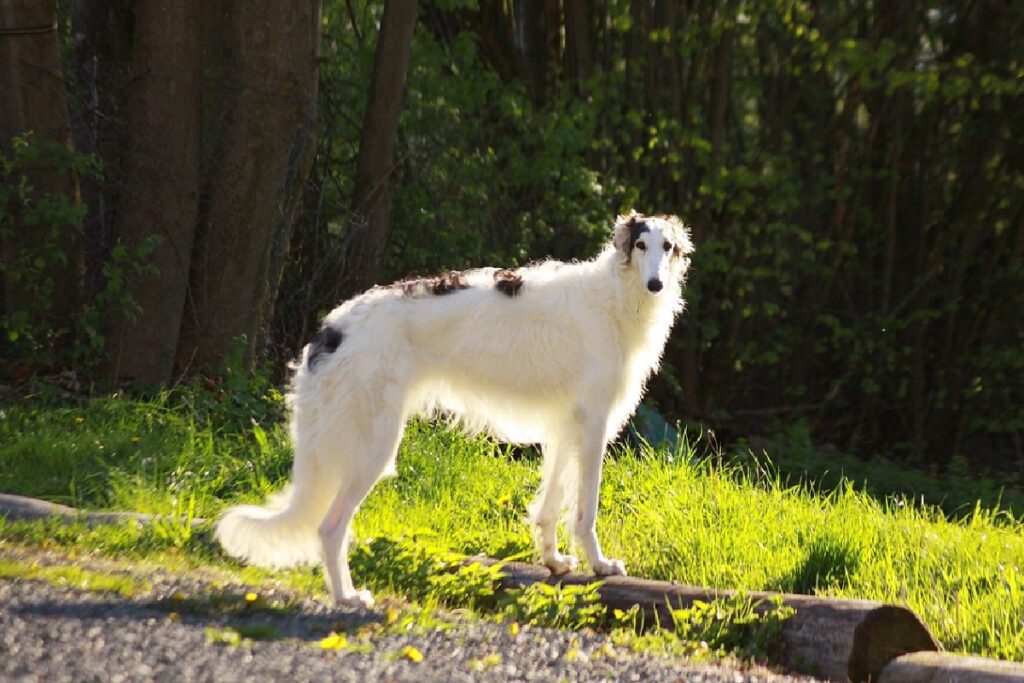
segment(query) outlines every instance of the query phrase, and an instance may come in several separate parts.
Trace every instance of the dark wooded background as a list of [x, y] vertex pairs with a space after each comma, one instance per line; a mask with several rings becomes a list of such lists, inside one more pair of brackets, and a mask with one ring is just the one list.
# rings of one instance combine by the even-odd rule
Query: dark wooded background
[[214, 374], [233, 353], [282, 368], [336, 301], [375, 282], [447, 268], [590, 256], [603, 240], [613, 215], [625, 208], [680, 214], [692, 226], [697, 246], [686, 313], [672, 339], [650, 399], [671, 419], [693, 419], [737, 435], [789, 430], [866, 455], [884, 453], [945, 467], [954, 457], [1018, 478], [1024, 470], [1024, 45], [1024, 3], [994, 1], [596, 0], [369, 2], [365, 0], [118, 2], [111, 0], [0, 0], [0, 142], [4, 157], [0, 228], [4, 251], [4, 373], [15, 381], [72, 367], [91, 378], [165, 385], [185, 373]]

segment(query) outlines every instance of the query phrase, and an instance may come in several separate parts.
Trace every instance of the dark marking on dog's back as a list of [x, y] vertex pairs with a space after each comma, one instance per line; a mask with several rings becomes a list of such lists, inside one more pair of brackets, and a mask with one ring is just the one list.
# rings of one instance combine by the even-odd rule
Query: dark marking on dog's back
[[413, 297], [427, 295], [441, 296], [470, 287], [463, 273], [456, 271], [449, 272], [430, 278], [419, 278], [406, 280], [395, 283], [393, 286], [401, 289], [403, 295]]
[[435, 295], [444, 295], [456, 291], [466, 289], [470, 287], [463, 273], [455, 271], [451, 271], [435, 278], [431, 286], [431, 292]]
[[310, 371], [315, 370], [315, 365], [324, 355], [334, 353], [342, 342], [344, 337], [341, 331], [327, 325], [325, 325], [314, 335], [313, 339], [310, 343], [310, 347], [307, 358], [307, 365]]
[[518, 295], [524, 283], [522, 277], [517, 273], [509, 269], [501, 269], [494, 272], [495, 288], [501, 293], [511, 298]]

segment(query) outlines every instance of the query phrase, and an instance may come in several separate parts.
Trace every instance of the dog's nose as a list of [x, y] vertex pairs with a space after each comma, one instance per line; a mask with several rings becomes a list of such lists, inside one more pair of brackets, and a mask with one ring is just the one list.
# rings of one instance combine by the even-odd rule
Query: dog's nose
[[656, 278], [650, 278], [647, 283], [647, 288], [652, 292], [658, 292], [662, 290], [663, 285], [661, 281]]

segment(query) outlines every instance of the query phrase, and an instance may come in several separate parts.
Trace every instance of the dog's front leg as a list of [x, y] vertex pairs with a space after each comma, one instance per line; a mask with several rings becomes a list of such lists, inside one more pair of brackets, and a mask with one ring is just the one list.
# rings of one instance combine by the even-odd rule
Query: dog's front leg
[[567, 491], [567, 481], [570, 477], [569, 466], [569, 448], [556, 442], [547, 442], [543, 446], [542, 481], [536, 497], [529, 507], [530, 519], [535, 527], [537, 546], [544, 564], [557, 576], [575, 570], [577, 563], [576, 558], [559, 552], [557, 531], [560, 515], [563, 508]]
[[589, 436], [582, 441], [584, 446], [578, 453], [579, 463], [578, 486], [574, 524], [575, 536], [595, 574], [600, 575], [626, 575], [625, 563], [619, 559], [608, 559], [601, 550], [596, 531], [596, 523], [598, 507], [601, 474], [605, 445], [602, 440]]

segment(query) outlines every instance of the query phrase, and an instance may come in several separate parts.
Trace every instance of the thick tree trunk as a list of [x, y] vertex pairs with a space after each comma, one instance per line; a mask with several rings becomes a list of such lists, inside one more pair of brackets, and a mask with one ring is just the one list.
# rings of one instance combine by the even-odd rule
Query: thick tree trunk
[[320, 27], [320, 0], [264, 2], [246, 5], [244, 11], [236, 10], [231, 0], [204, 3], [204, 108], [201, 212], [192, 256], [190, 286], [178, 347], [178, 369], [217, 368], [238, 343], [244, 343], [247, 361], [254, 357], [277, 286], [302, 183], [312, 157]]
[[368, 103], [364, 116], [357, 165], [353, 198], [354, 216], [347, 238], [345, 268], [340, 289], [342, 296], [346, 298], [365, 289], [376, 282], [379, 275], [381, 259], [389, 231], [393, 175], [399, 115], [409, 61], [411, 42], [417, 14], [416, 2], [412, 0], [386, 0], [377, 42]]
[[161, 239], [149, 262], [159, 272], [129, 281], [128, 291], [141, 310], [137, 317], [126, 316], [123, 311], [113, 311], [108, 338], [108, 374], [115, 379], [129, 379], [152, 385], [170, 380], [181, 326], [181, 316], [189, 283], [189, 268], [199, 201], [199, 161], [201, 118], [201, 83], [200, 0], [143, 2], [136, 5], [133, 53], [133, 75], [126, 95], [128, 122], [124, 176], [118, 210], [118, 234], [123, 243], [133, 247], [154, 235]]
[[[66, 90], [58, 48], [56, 5], [53, 0], [0, 0], [0, 149], [8, 155], [12, 148], [12, 138], [31, 132], [31, 139], [37, 143], [53, 143], [70, 147], [71, 139]], [[15, 311], [31, 311], [48, 319], [48, 324], [57, 329], [69, 328], [81, 299], [81, 289], [84, 266], [80, 225], [68, 225], [55, 244], [48, 244], [48, 231], [15, 223], [12, 234], [4, 238], [2, 248], [4, 271], [2, 312], [6, 314]], [[28, 172], [32, 197], [37, 200], [49, 195], [62, 194], [78, 200], [77, 179], [69, 172], [47, 166], [45, 161]], [[45, 306], [35, 296], [40, 283], [14, 279], [9, 270], [19, 257], [27, 253], [49, 254], [55, 246], [62, 255], [46, 265], [44, 275], [53, 285], [52, 294]]]

